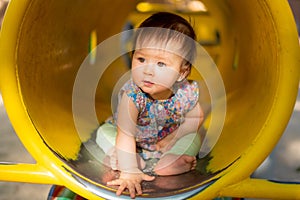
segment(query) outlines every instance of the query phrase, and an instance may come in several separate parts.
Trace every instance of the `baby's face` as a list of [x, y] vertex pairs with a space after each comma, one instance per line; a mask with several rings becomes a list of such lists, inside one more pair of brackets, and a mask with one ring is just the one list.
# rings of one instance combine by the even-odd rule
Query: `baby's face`
[[178, 80], [183, 62], [183, 58], [176, 54], [166, 50], [151, 48], [143, 48], [139, 49], [136, 49], [133, 55], [132, 64], [132, 76], [133, 80], [144, 92], [148, 94], [154, 99], [165, 99], [169, 98], [172, 94], [172, 87], [174, 83]]

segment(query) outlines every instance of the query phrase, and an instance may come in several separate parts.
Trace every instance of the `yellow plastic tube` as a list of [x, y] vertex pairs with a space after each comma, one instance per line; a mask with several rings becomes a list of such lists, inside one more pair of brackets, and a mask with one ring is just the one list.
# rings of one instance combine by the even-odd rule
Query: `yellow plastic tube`
[[[81, 123], [85, 127], [86, 135], [77, 135], [72, 110], [72, 92], [78, 70], [93, 46], [120, 32], [129, 16], [134, 17], [135, 2], [122, 0], [56, 1], [28, 0], [11, 0], [2, 27], [0, 41], [0, 87], [6, 109], [14, 128], [23, 144], [37, 162], [36, 164], [0, 164], [0, 179], [4, 181], [18, 181], [64, 185], [79, 194], [89, 199], [101, 198], [103, 193], [95, 193], [95, 187], [107, 190], [112, 190], [86, 176], [70, 163], [77, 160], [83, 142], [87, 141], [97, 125], [86, 118], [81, 119]], [[225, 85], [227, 110], [224, 127], [218, 141], [212, 150], [201, 162], [203, 171], [211, 176], [205, 182], [196, 184], [192, 189], [198, 192], [188, 196], [192, 199], [210, 199], [220, 196], [253, 197], [291, 199], [300, 199], [300, 185], [279, 183], [248, 178], [268, 155], [280, 138], [290, 118], [298, 90], [300, 70], [300, 53], [295, 23], [287, 1], [283, 0], [262, 0], [244, 1], [202, 0], [208, 11], [204, 14], [192, 15], [198, 33], [204, 47], [214, 60], [218, 67]], [[110, 98], [114, 85], [128, 70], [122, 59], [117, 59], [104, 73], [99, 83], [95, 99], [98, 120], [101, 122], [111, 114]], [[212, 40], [214, 31], [219, 32], [215, 43], [206, 43]], [[196, 188], [211, 183], [200, 190]], [[87, 185], [92, 186], [89, 190]]]

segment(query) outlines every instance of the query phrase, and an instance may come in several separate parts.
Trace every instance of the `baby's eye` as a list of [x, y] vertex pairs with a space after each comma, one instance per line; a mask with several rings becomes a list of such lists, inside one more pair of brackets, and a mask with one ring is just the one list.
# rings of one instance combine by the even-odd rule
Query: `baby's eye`
[[162, 62], [159, 62], [156, 64], [160, 67], [166, 67], [166, 64]]
[[145, 58], [140, 57], [136, 59], [141, 63], [144, 63], [145, 62]]

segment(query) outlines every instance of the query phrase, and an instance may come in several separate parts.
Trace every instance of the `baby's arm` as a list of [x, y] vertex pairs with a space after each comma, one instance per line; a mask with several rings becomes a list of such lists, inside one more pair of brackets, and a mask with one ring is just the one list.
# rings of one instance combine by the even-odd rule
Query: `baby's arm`
[[109, 185], [120, 185], [116, 193], [119, 196], [127, 188], [129, 191], [131, 197], [134, 198], [137, 191], [138, 195], [142, 194], [141, 183], [143, 180], [147, 181], [151, 181], [155, 178], [147, 175], [140, 171], [138, 167], [136, 155], [136, 146], [135, 137], [134, 133], [136, 132], [136, 122], [138, 114], [138, 111], [132, 101], [127, 95], [123, 95], [118, 109], [118, 132], [116, 142], [117, 157], [118, 161], [118, 166], [121, 172], [119, 179], [117, 179], [107, 183]]
[[200, 128], [204, 120], [204, 113], [199, 103], [197, 103], [194, 108], [185, 115], [185, 120], [180, 126], [175, 137], [177, 138], [181, 138], [183, 136], [193, 132], [197, 132]]
[[176, 141], [182, 137], [190, 133], [194, 133], [198, 131], [202, 124], [204, 120], [204, 114], [202, 109], [199, 103], [197, 103], [195, 107], [185, 115], [185, 121], [180, 125], [178, 129], [176, 129], [173, 133], [169, 135], [159, 142], [157, 143], [156, 148], [158, 150], [165, 152], [172, 148]]

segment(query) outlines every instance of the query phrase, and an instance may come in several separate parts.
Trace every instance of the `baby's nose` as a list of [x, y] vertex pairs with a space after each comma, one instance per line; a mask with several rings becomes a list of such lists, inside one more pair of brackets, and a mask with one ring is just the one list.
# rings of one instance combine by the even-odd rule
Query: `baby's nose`
[[144, 72], [146, 75], [150, 75], [153, 76], [154, 74], [155, 68], [154, 64], [148, 64], [144, 66]]

